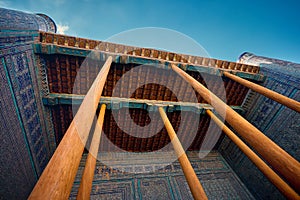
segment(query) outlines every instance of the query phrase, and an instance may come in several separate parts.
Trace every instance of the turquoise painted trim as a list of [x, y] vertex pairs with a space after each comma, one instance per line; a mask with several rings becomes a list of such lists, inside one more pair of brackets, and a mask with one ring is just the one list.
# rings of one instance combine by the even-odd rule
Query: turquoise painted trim
[[245, 73], [237, 71], [229, 71], [233, 74], [240, 77], [245, 79], [252, 80], [260, 82], [264, 82], [265, 81], [267, 77], [261, 74], [255, 74]]
[[[206, 73], [214, 75], [218, 75], [216, 76], [223, 74], [220, 72], [225, 71], [221, 68], [215, 68], [213, 67], [201, 66], [187, 65], [185, 72], [186, 71], [192, 71], [202, 73]], [[184, 69], [183, 67], [180, 68]]]
[[292, 98], [293, 98], [295, 94], [299, 91], [297, 88], [294, 88], [290, 95], [287, 97]]
[[[177, 189], [176, 191], [177, 185], [174, 184], [177, 183], [175, 179], [176, 176], [172, 176], [174, 177], [167, 177], [170, 179], [174, 179], [172, 181], [174, 185], [175, 189], [174, 187], [176, 194], [176, 196], [179, 197], [180, 195], [180, 193]], [[196, 173], [196, 172], [195, 171], [195, 173]], [[179, 176], [179, 175], [178, 174], [178, 176]]]
[[25, 129], [23, 123], [19, 109], [17, 103], [16, 97], [15, 97], [12, 85], [11, 80], [9, 76], [9, 73], [6, 66], [4, 58], [1, 59], [1, 60], [4, 67], [5, 72], [8, 83], [12, 97], [15, 109], [16, 109], [16, 113], [21, 127], [27, 150], [29, 155], [30, 161], [31, 164], [35, 175], [35, 179], [38, 180], [38, 175], [34, 162], [32, 155], [31, 148], [30, 150], [28, 139], [26, 135]]
[[135, 181], [133, 178], [131, 181], [132, 185], [131, 186], [131, 191], [133, 195], [134, 198], [132, 199], [136, 200], [136, 196], [135, 187]]
[[30, 30], [32, 31], [24, 30], [0, 30], [0, 37], [14, 37], [27, 36], [31, 36], [32, 38], [39, 37], [39, 35], [40, 35], [38, 31], [36, 31]]
[[172, 200], [175, 200], [173, 189], [170, 182], [170, 177], [167, 176], [166, 179], [167, 179], [167, 183], [169, 187], [169, 189], [171, 196]]
[[[142, 99], [144, 100], [126, 98], [112, 97], [101, 97], [99, 104], [107, 104], [107, 109], [111, 109], [113, 110], [123, 108], [134, 108], [145, 109], [149, 111], [157, 111], [158, 107], [163, 106], [166, 112], [183, 111], [190, 111], [199, 114], [206, 114], [206, 109], [215, 110], [212, 106], [208, 104], [193, 103], [183, 102], [162, 101], [152, 100], [148, 100]], [[83, 102], [84, 95], [64, 94], [52, 93], [42, 99], [44, 106], [67, 105], [79, 105]], [[245, 112], [241, 106], [231, 106], [231, 108], [241, 114]]]
[[[29, 76], [32, 77], [30, 69], [29, 64], [27, 53], [27, 51], [31, 51], [31, 49], [29, 49], [23, 52], [22, 53], [26, 55], [25, 58], [26, 64], [28, 71]], [[38, 176], [41, 175], [42, 171], [40, 171], [40, 167], [39, 162], [37, 159], [33, 159]], [[34, 91], [34, 87], [32, 87], [32, 89], [35, 101], [34, 102], [35, 107], [37, 107], [36, 95], [36, 91]], [[43, 138], [44, 137], [40, 138], [35, 144], [32, 145], [34, 146], [29, 145], [29, 148], [30, 146], [33, 150], [35, 147], [34, 147], [41, 139], [44, 145], [45, 143], [45, 142]], [[42, 126], [39, 113], [38, 112], [37, 110], [38, 119], [38, 123]], [[29, 82], [32, 86], [34, 85], [32, 81], [32, 78], [30, 78]], [[35, 154], [35, 158], [36, 158], [40, 152], [38, 152], [38, 154]], [[21, 92], [21, 88], [18, 87], [18, 88]], [[49, 156], [49, 152], [48, 150], [48, 154]]]
[[157, 67], [160, 63], [158, 60], [154, 60], [149, 58], [150, 59], [142, 57], [128, 56], [127, 63], [125, 64], [130, 63], [132, 63], [144, 65], [153, 65]]
[[142, 200], [142, 195], [140, 190], [141, 186], [140, 179], [137, 179], [137, 188], [139, 200]]
[[[175, 62], [166, 61], [152, 58], [147, 58], [138, 56], [126, 55], [121, 55], [116, 53], [104, 52], [95, 52], [95, 55], [97, 55], [101, 61], [105, 61], [106, 56], [113, 56], [113, 62], [117, 63], [121, 63], [128, 64], [130, 63], [142, 65], [151, 65], [160, 68], [166, 69], [170, 69], [171, 63]], [[221, 76], [223, 71], [227, 71], [232, 73], [240, 77], [255, 81], [262, 82], [266, 79], [263, 74], [256, 74], [238, 71], [234, 71], [227, 69], [218, 68], [205, 66], [185, 64], [183, 63], [177, 63], [175, 64], [185, 71], [191, 71], [210, 74], [213, 75]], [[75, 56], [84, 57], [91, 56], [89, 55], [93, 50], [85, 49], [81, 49], [72, 47], [60, 46], [52, 44], [45, 44], [37, 43], [32, 45], [35, 53], [40, 54], [59, 54]]]

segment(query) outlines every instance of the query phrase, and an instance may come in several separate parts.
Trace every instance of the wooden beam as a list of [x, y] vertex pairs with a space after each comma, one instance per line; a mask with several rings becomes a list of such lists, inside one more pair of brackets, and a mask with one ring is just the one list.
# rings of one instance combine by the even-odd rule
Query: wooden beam
[[[101, 97], [99, 104], [106, 104], [108, 109], [132, 108], [144, 109], [151, 110], [151, 107], [162, 106], [168, 106], [167, 112], [182, 111], [190, 111], [199, 114], [205, 114], [205, 109], [213, 109], [212, 105], [201, 103], [182, 102], [166, 101], [157, 100], [137, 99], [131, 98], [109, 97]], [[47, 106], [66, 105], [76, 105], [81, 103], [85, 95], [68, 94], [62, 93], [51, 93], [43, 98], [43, 104]], [[244, 113], [244, 109], [240, 106], [232, 106], [230, 107], [239, 113]]]
[[106, 106], [105, 104], [102, 104], [101, 107], [97, 122], [92, 140], [87, 158], [80, 185], [77, 196], [77, 199], [85, 200], [86, 199], [90, 199], [90, 195], [92, 187], [92, 182], [93, 180], [97, 157], [100, 141], [105, 112]]
[[279, 176], [256, 154], [232, 131], [216, 116], [209, 110], [206, 111], [206, 112], [230, 139], [238, 146], [241, 150], [256, 166], [279, 190], [283, 195], [289, 199], [300, 199], [300, 196]]
[[89, 133], [93, 120], [102, 92], [106, 79], [108, 73], [111, 65], [112, 59], [113, 58], [109, 57], [100, 71], [84, 99], [75, 116], [64, 136], [49, 162], [35, 186], [28, 199], [68, 199], [77, 171], [81, 158]]
[[[177, 65], [186, 71], [191, 71], [205, 73], [213, 75], [220, 75], [220, 72], [225, 71], [231, 71], [238, 76], [249, 79], [262, 82], [265, 78], [264, 75], [256, 73], [252, 73], [245, 71], [230, 69], [219, 67], [218, 68], [201, 64], [188, 63], [176, 61], [172, 61], [155, 58], [138, 56], [131, 55], [125, 54], [121, 52], [120, 53], [110, 52], [106, 52], [98, 50], [99, 57], [105, 57], [112, 56], [115, 63], [126, 64], [151, 65], [157, 68], [169, 69], [169, 68], [172, 63]], [[54, 44], [36, 43], [33, 46], [34, 52], [38, 54], [57, 54], [84, 57], [88, 56], [93, 50], [89, 49], [85, 49], [67, 46], [63, 46]], [[221, 62], [229, 64], [230, 62], [226, 61]], [[248, 65], [249, 69], [256, 66], [249, 66]]]
[[225, 103], [196, 80], [188, 74], [176, 66], [172, 64], [172, 69], [177, 73], [184, 79], [191, 84], [194, 89], [210, 104], [211, 104], [220, 115], [222, 117], [252, 146], [272, 167], [284, 177], [298, 193], [300, 189], [300, 163], [266, 136], [259, 130], [250, 123], [231, 108]]
[[166, 128], [171, 141], [181, 166], [187, 181], [190, 189], [195, 200], [202, 200], [207, 199], [207, 197], [203, 188], [189, 161], [185, 152], [173, 128], [163, 108], [159, 106], [159, 111], [162, 119]]
[[252, 90], [257, 92], [275, 101], [292, 109], [300, 113], [300, 102], [297, 101], [280, 94], [267, 88], [254, 83], [227, 72], [222, 73], [227, 77], [249, 88]]

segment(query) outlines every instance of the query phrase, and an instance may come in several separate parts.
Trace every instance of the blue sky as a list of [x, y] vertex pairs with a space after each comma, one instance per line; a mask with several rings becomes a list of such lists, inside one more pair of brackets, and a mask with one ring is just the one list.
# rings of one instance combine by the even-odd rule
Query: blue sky
[[287, 60], [300, 63], [300, 1], [279, 1], [275, 0], [271, 1], [240, 1], [236, 0], [228, 1], [217, 0], [205, 1], [154, 1], [137, 1], [131, 0], [127, 1], [109, 0], [98, 1], [94, 0], [71, 1], [63, 0], [25, 0], [5, 1], [0, 0], [0, 6], [34, 13], [37, 12], [46, 14], [52, 18], [61, 27], [65, 27], [64, 34], [100, 40], [104, 40], [120, 32], [136, 28], [149, 27], [158, 27], [170, 29], [180, 32], [192, 38], [204, 47], [211, 57], [233, 61], [236, 61], [239, 55], [246, 51], [259, 55]]

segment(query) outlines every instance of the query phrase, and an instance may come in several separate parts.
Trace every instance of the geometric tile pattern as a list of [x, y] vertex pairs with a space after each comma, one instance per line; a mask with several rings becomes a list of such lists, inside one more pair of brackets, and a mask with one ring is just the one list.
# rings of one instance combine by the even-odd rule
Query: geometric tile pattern
[[51, 31], [55, 29], [55, 26], [51, 19], [44, 16], [39, 16], [32, 14], [0, 8], [0, 48], [1, 52], [0, 59], [0, 84], [1, 88], [0, 95], [0, 139], [1, 143], [0, 166], [0, 199], [26, 199], [50, 158], [48, 139], [42, 112], [41, 96], [38, 87], [35, 61], [32, 44], [39, 35], [37, 30]]
[[[193, 199], [189, 188], [178, 161], [176, 161], [162, 168], [159, 167], [155, 172], [132, 173], [119, 171], [103, 164], [97, 160], [97, 164], [94, 176], [91, 195], [91, 199], [169, 199], [180, 200]], [[234, 173], [219, 153], [215, 151], [211, 152], [204, 158], [200, 160], [198, 156], [198, 152], [190, 152], [189, 150], [188, 155], [189, 159], [209, 199], [254, 199], [245, 186], [241, 182]], [[81, 175], [85, 165], [86, 155], [84, 155], [81, 162], [73, 187], [70, 197], [70, 199], [75, 199], [77, 194], [78, 188], [80, 183]], [[156, 168], [157, 165], [162, 165], [161, 161], [160, 163], [152, 164], [147, 164], [148, 167]], [[142, 167], [138, 164], [131, 167], [133, 172]], [[152, 155], [159, 158], [162, 156], [157, 153]], [[147, 163], [147, 160], [143, 161], [141, 157], [141, 162], [136, 163]], [[163, 154], [168, 157], [168, 154]]]
[[[3, 49], [4, 56], [3, 62], [10, 80], [11, 87], [16, 100], [16, 105], [20, 115], [20, 119], [25, 132], [33, 159], [37, 166], [36, 165], [37, 174], [41, 174], [41, 171], [45, 166], [49, 158], [49, 151], [47, 147], [48, 143], [45, 129], [43, 129], [44, 125], [41, 119], [42, 115], [41, 110], [40, 98], [38, 89], [33, 82], [35, 75], [30, 73], [35, 72], [30, 70], [32, 64], [27, 60], [33, 59], [30, 54], [32, 50], [30, 45], [24, 45], [19, 49], [14, 49], [15, 53], [6, 53], [12, 50], [11, 48]], [[13, 121], [10, 123], [14, 123]]]
[[0, 8], [0, 25], [2, 30], [33, 30], [37, 31], [39, 30], [44, 31], [55, 32], [56, 30], [56, 26], [55, 24], [51, 18], [47, 16], [42, 14], [38, 14], [38, 15], [26, 13], [21, 11], [11, 10], [3, 8]]
[[[262, 132], [296, 159], [300, 161], [300, 114], [262, 95], [255, 94], [250, 102], [244, 108], [246, 111], [245, 118], [255, 126], [259, 128]], [[244, 182], [255, 197], [261, 199], [285, 199], [277, 189], [236, 146], [226, 136], [219, 147], [220, 152], [243, 182]], [[265, 82], [261, 85], [300, 102], [300, 81], [299, 64], [295, 64], [276, 61], [277, 64], [260, 64], [260, 71], [267, 77]], [[279, 62], [283, 65], [278, 65]]]
[[169, 185], [168, 179], [166, 178], [140, 178], [142, 179], [138, 179], [138, 184], [139, 190], [138, 194], [140, 199], [172, 199], [173, 196], [172, 191]]
[[[0, 68], [3, 73], [5, 73], [6, 82], [1, 85], [1, 91], [4, 85], [11, 89], [7, 91], [1, 96], [0, 99], [4, 107], [1, 112], [8, 111], [10, 107], [12, 110], [5, 117], [10, 116], [5, 121], [6, 128], [1, 129], [1, 141], [8, 135], [14, 135], [20, 143], [17, 147], [13, 148], [14, 142], [11, 145], [3, 146], [1, 156], [8, 156], [8, 152], [6, 148], [12, 148], [15, 153], [9, 152], [10, 156], [20, 156], [3, 163], [11, 167], [1, 172], [5, 174], [19, 166], [14, 160], [15, 159], [23, 160], [26, 154], [30, 157], [26, 160], [31, 162], [26, 165], [25, 161], [20, 165], [25, 165], [26, 171], [30, 172], [32, 169], [34, 173], [33, 180], [27, 189], [29, 192], [37, 178], [45, 167], [50, 157], [47, 134], [44, 123], [40, 100], [39, 91], [36, 83], [32, 82], [36, 79], [33, 68], [33, 61], [31, 45], [21, 45], [16, 47], [2, 49], [1, 64]], [[23, 178], [17, 176], [17, 174], [12, 176], [11, 181]], [[19, 124], [21, 126], [16, 130], [12, 129], [15, 124]], [[17, 113], [17, 118], [13, 118], [13, 113]], [[10, 100], [14, 103], [9, 103]], [[21, 150], [25, 148], [27, 150]]]
[[17, 111], [17, 106], [15, 102], [15, 98], [11, 91], [9, 84], [9, 80], [5, 71], [3, 64], [3, 58], [1, 58], [0, 67], [0, 83], [1, 87], [0, 94], [0, 110], [1, 108], [0, 117], [0, 138], [1, 142], [0, 167], [0, 196], [4, 198], [11, 199], [18, 199], [22, 198], [27, 197], [30, 190], [37, 179], [36, 174], [32, 160], [32, 158], [25, 140], [25, 132], [23, 128], [22, 124], [19, 120], [21, 115]]
[[[132, 180], [125, 180], [121, 182], [117, 181], [101, 182], [101, 186], [99, 187], [98, 185], [94, 184], [92, 188], [93, 192], [90, 196], [90, 199], [112, 200], [116, 199], [134, 199], [134, 193], [132, 189], [133, 188], [133, 184]], [[77, 191], [79, 187], [79, 185], [74, 185], [74, 189]]]

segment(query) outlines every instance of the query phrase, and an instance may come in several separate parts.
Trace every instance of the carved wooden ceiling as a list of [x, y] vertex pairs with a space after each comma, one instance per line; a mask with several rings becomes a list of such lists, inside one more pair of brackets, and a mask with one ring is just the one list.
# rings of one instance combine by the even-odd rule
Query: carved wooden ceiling
[[[196, 123], [197, 128], [194, 139], [188, 142], [188, 150], [199, 150], [210, 125], [210, 119], [203, 110], [211, 108], [192, 88], [181, 78], [173, 74], [168, 64], [175, 63], [201, 83], [210, 89], [219, 97], [225, 91], [227, 104], [242, 112], [241, 106], [248, 92], [247, 88], [227, 78], [222, 76], [222, 71], [230, 71], [241, 77], [251, 79], [258, 82], [263, 80], [263, 76], [259, 74], [259, 67], [220, 60], [178, 54], [150, 49], [132, 47], [108, 43], [104, 43], [98, 47], [100, 41], [96, 41], [48, 33], [40, 33], [40, 40], [35, 45], [35, 52], [39, 58], [40, 65], [46, 73], [41, 75], [41, 81], [45, 90], [43, 98], [44, 105], [51, 109], [53, 126], [54, 126], [56, 142], [59, 143], [73, 118], [72, 105], [78, 97], [82, 99], [90, 87], [107, 55], [113, 55], [114, 59], [107, 78], [102, 95], [104, 99], [108, 99], [108, 109], [105, 116], [103, 132], [111, 142], [123, 150], [136, 152], [155, 151], [167, 145], [170, 141], [164, 127], [151, 137], [139, 138], [126, 133], [119, 128], [115, 118], [123, 113], [129, 108], [130, 118], [122, 118], [125, 127], [131, 125], [125, 120], [131, 120], [140, 127], [148, 126], [151, 121], [149, 113], [158, 111], [149, 107], [164, 104], [169, 107], [168, 116], [175, 130], [184, 124], [185, 130], [180, 133], [179, 138], [182, 142], [193, 136], [189, 131], [189, 123], [195, 123], [194, 118], [200, 118]], [[99, 53], [98, 65], [93, 62], [86, 62], [86, 58], [94, 47]], [[135, 88], [137, 82], [144, 80], [150, 82]], [[132, 70], [142, 66], [146, 66], [144, 70]], [[218, 127], [213, 127], [210, 131], [219, 132]], [[121, 105], [120, 98], [127, 102]], [[192, 101], [190, 96], [195, 96], [196, 100]], [[172, 90], [165, 85], [172, 85]], [[182, 97], [180, 102], [178, 96]], [[125, 129], [130, 130], [131, 126]], [[189, 103], [194, 103], [192, 107]], [[156, 82], [150, 81], [155, 79]], [[221, 84], [217, 80], [221, 80]]]

